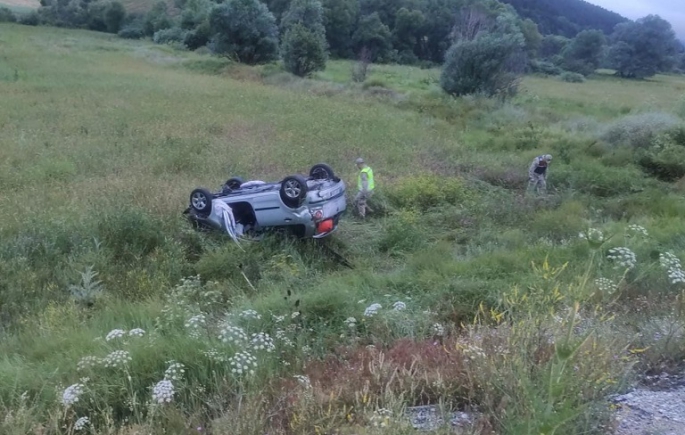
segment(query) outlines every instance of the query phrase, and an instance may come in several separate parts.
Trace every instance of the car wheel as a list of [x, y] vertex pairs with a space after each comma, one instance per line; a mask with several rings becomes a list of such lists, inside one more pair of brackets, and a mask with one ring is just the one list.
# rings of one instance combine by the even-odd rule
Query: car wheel
[[213, 195], [209, 191], [205, 189], [200, 188], [192, 191], [190, 197], [190, 204], [193, 210], [199, 213], [204, 214], [209, 214], [211, 210], [212, 204]]
[[324, 163], [320, 163], [315, 165], [311, 167], [309, 174], [311, 178], [319, 180], [324, 179], [333, 179], [335, 176], [334, 172], [330, 166]]
[[306, 196], [307, 192], [307, 186], [306, 179], [300, 175], [287, 176], [282, 180], [279, 192], [282, 200], [288, 207], [296, 207], [300, 205], [302, 201]]
[[225, 182], [224, 187], [225, 187], [231, 190], [236, 190], [240, 188], [243, 183], [244, 182], [242, 178], [238, 177], [234, 177], [229, 179]]

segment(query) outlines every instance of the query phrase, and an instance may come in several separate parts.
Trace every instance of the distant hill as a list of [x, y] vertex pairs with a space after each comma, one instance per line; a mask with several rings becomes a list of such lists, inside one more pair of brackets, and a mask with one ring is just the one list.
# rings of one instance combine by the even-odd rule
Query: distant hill
[[613, 32], [615, 25], [628, 20], [628, 19], [616, 13], [582, 0], [499, 0], [505, 3], [511, 4], [522, 17], [529, 18], [538, 24], [539, 31], [543, 34], [556, 34], [568, 37], [574, 37], [578, 32], [588, 29], [597, 29], [602, 31], [607, 35]]

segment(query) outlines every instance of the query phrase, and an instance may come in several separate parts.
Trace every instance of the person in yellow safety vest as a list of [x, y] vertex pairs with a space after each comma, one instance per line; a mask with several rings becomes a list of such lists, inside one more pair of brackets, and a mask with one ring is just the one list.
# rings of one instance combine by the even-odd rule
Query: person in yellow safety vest
[[367, 201], [371, 196], [375, 187], [374, 177], [372, 169], [366, 164], [362, 158], [357, 158], [356, 163], [357, 167], [360, 171], [358, 175], [357, 186], [358, 192], [354, 199], [355, 204], [361, 217], [364, 218], [366, 215], [366, 211], [373, 212], [373, 210], [367, 205]]

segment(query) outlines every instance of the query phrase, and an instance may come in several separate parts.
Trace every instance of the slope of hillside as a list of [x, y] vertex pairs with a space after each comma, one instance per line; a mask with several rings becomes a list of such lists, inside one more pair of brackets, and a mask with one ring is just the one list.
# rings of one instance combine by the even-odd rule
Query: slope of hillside
[[512, 5], [522, 17], [529, 18], [536, 22], [542, 34], [557, 34], [572, 38], [580, 31], [588, 29], [600, 29], [606, 34], [611, 34], [616, 24], [626, 21], [628, 19], [616, 13], [582, 0], [500, 0]]
[[[606, 435], [611, 424], [607, 397], [622, 390], [638, 373], [677, 366], [685, 357], [685, 320], [683, 276], [685, 200], [675, 184], [648, 178], [636, 163], [634, 141], [650, 152], [647, 130], [678, 134], [658, 136], [658, 148], [673, 153], [685, 148], [668, 142], [685, 140], [681, 125], [683, 78], [673, 76], [636, 83], [609, 77], [570, 84], [555, 79], [525, 78], [523, 93], [508, 103], [482, 98], [446, 98], [434, 90], [434, 71], [372, 65], [373, 87], [350, 82], [350, 65], [337, 62], [318, 80], [297, 79], [273, 66], [253, 68], [205, 55], [94, 32], [0, 23], [0, 126], [0, 416], [0, 435], [76, 433], [131, 435], [140, 433], [274, 435], [329, 433], [375, 435], [417, 433], [401, 416], [406, 406], [429, 404], [473, 414], [474, 435], [557, 432], [566, 435]], [[373, 166], [377, 185], [367, 220], [357, 219], [351, 209], [330, 239], [301, 241], [274, 234], [236, 244], [224, 234], [195, 232], [181, 215], [195, 186], [218, 188], [230, 175], [269, 181], [307, 170], [314, 162], [329, 162], [355, 194], [355, 159], [361, 155]], [[548, 194], [525, 193], [530, 162], [541, 153], [552, 153]], [[666, 153], [667, 163], [685, 161]], [[385, 79], [395, 90], [379, 86]]]

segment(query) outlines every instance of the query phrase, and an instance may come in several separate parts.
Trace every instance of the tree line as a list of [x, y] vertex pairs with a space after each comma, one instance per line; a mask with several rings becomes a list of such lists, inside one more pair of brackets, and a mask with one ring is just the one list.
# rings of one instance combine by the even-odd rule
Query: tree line
[[494, 0], [175, 0], [173, 7], [163, 1], [157, 2], [146, 14], [128, 14], [117, 0], [41, 0], [41, 7], [34, 13], [23, 17], [24, 23], [83, 28], [114, 33], [125, 38], [151, 37], [156, 43], [170, 43], [193, 50], [204, 47], [216, 54], [247, 64], [267, 63], [280, 60], [286, 70], [303, 77], [324, 69], [328, 58], [358, 59], [361, 63], [387, 62], [425, 66], [443, 65], [441, 83], [444, 90], [453, 95], [480, 93], [507, 97], [516, 93], [519, 77], [529, 72], [560, 76], [569, 81], [581, 81], [602, 66], [614, 68], [621, 77], [646, 78], [657, 73], [685, 69], [684, 51], [669, 23], [658, 16], [651, 15], [636, 21], [624, 21], [616, 24], [608, 36], [600, 30], [583, 30], [571, 38], [559, 35], [542, 35], [535, 21], [520, 16], [512, 5]]

